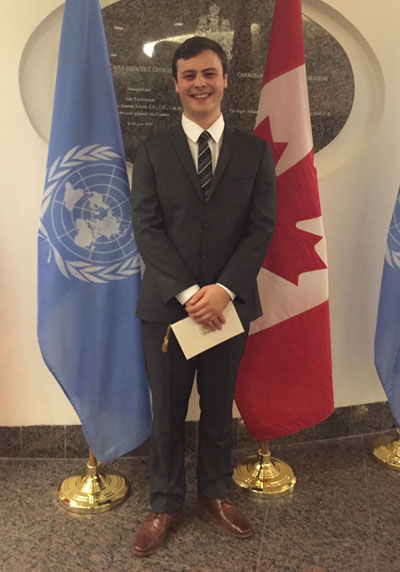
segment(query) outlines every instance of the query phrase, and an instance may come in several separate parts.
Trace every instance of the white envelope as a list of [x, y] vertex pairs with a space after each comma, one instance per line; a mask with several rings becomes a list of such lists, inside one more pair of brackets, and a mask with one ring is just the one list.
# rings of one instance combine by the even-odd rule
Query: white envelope
[[212, 331], [198, 324], [193, 318], [188, 317], [170, 325], [186, 358], [189, 359], [245, 331], [244, 330], [233, 303], [229, 302], [223, 313], [226, 321], [221, 330]]

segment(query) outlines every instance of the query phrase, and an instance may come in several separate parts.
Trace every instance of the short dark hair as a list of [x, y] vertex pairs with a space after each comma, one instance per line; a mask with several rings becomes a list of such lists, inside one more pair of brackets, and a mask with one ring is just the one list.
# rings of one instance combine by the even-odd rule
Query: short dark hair
[[207, 50], [213, 51], [219, 58], [221, 62], [223, 70], [223, 75], [227, 74], [228, 64], [227, 56], [224, 50], [220, 44], [210, 38], [199, 36], [194, 36], [184, 41], [176, 50], [173, 56], [172, 63], [172, 73], [175, 80], [177, 80], [177, 62], [180, 58], [186, 60], [194, 57]]

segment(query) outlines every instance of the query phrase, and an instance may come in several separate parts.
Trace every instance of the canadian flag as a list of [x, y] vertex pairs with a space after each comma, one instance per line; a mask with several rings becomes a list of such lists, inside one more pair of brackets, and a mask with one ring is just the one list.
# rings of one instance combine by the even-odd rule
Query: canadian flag
[[276, 0], [270, 40], [254, 135], [268, 141], [275, 161], [277, 181], [277, 227], [258, 277], [258, 283], [263, 311], [263, 316], [251, 324], [250, 334], [239, 372], [235, 398], [242, 417], [251, 435], [258, 441], [271, 439], [298, 431], [320, 422], [329, 416], [333, 408], [332, 372], [330, 338], [327, 261], [314, 157], [306, 77], [301, 8], [301, 0]]

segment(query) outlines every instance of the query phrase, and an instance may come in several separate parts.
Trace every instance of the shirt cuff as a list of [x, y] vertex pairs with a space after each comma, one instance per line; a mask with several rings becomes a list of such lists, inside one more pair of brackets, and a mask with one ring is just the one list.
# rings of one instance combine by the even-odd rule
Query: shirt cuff
[[235, 300], [236, 294], [222, 284], [218, 283], [216, 283], [220, 286], [227, 292], [233, 302], [234, 298]]
[[199, 285], [195, 284], [177, 294], [175, 297], [180, 304], [183, 305], [200, 289]]

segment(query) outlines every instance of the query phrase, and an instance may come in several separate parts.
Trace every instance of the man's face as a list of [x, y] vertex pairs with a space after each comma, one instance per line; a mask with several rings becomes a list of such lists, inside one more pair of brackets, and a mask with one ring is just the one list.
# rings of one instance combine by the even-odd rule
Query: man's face
[[220, 106], [224, 90], [227, 86], [227, 74], [224, 75], [221, 62], [217, 54], [210, 50], [207, 50], [192, 58], [186, 59], [179, 59], [177, 62], [177, 79], [175, 82], [175, 90], [179, 95], [185, 115], [190, 119], [206, 129], [220, 116], [221, 112]]

